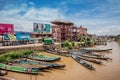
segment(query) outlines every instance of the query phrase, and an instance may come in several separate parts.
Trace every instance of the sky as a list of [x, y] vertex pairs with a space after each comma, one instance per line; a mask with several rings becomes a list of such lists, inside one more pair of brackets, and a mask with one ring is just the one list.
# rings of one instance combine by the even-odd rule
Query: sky
[[88, 33], [92, 34], [103, 35], [115, 35], [120, 34], [120, 0], [0, 0], [0, 23], [7, 23], [14, 24], [15, 30], [18, 31], [28, 31], [32, 32], [33, 30], [33, 23], [49, 23], [54, 20], [70, 21], [74, 23], [74, 25], [78, 27], [81, 26], [88, 28]]

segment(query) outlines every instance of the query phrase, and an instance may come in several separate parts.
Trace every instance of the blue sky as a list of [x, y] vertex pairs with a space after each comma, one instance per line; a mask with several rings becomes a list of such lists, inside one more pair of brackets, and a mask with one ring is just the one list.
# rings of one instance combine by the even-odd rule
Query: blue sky
[[120, 34], [120, 0], [0, 0], [0, 23], [11, 23], [15, 25], [15, 30], [24, 31], [32, 31], [33, 29], [33, 24], [34, 22], [41, 23], [49, 23], [54, 20], [58, 19], [64, 21], [72, 21], [76, 27], [81, 25], [88, 28], [88, 33], [95, 34], [103, 35]]

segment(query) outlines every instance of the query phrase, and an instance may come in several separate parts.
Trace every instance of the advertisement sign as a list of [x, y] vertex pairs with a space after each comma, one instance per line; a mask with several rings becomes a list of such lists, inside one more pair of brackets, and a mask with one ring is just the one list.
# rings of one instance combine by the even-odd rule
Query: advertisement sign
[[19, 40], [30, 40], [30, 33], [26, 32], [16, 32], [16, 39]]
[[0, 34], [13, 34], [14, 32], [14, 25], [12, 24], [0, 24]]
[[4, 34], [4, 40], [15, 40], [15, 36], [11, 34]]
[[36, 32], [46, 32], [50, 33], [50, 28], [51, 28], [50, 24], [44, 24], [38, 23], [34, 23], [33, 26], [33, 31]]

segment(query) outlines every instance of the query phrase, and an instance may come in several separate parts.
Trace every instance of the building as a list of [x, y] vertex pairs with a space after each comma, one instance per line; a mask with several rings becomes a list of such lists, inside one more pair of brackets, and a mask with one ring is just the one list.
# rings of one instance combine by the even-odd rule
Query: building
[[[51, 22], [52, 23], [57, 26], [55, 27], [56, 26], [52, 26], [52, 33], [53, 37], [57, 36], [56, 35], [58, 35], [57, 38], [57, 40], [56, 40], [55, 39], [54, 37], [54, 39], [55, 41], [59, 41], [58, 40], [60, 41], [64, 41], [67, 40], [72, 41], [72, 31], [73, 23], [69, 21], [65, 21], [63, 22], [59, 20], [56, 20]], [[55, 30], [56, 30], [56, 31], [55, 32]]]
[[50, 23], [55, 24], [53, 25], [52, 26], [52, 37], [55, 42], [65, 41], [66, 40], [73, 41], [77, 41], [78, 39], [77, 40], [77, 35], [87, 35], [87, 28], [85, 28], [81, 26], [80, 27], [74, 26], [75, 25], [71, 22], [69, 21], [65, 21], [55, 20]]
[[77, 30], [79, 31], [77, 31], [79, 35], [87, 35], [87, 28], [85, 28], [81, 26], [80, 27], [79, 26]]
[[[73, 41], [77, 41], [78, 39], [77, 38], [77, 34], [79, 34], [79, 31], [77, 27], [75, 26], [73, 26], [72, 29], [72, 39]], [[77, 31], [78, 31], [78, 32], [77, 33]]]
[[87, 35], [87, 28], [85, 28], [81, 26], [79, 27], [76, 26], [72, 27], [72, 41], [78, 41], [78, 35], [82, 35], [83, 36]]
[[60, 26], [54, 25], [52, 25], [52, 38], [54, 41], [55, 42], [60, 42], [61, 40], [61, 30]]
[[50, 22], [52, 23], [51, 26], [51, 32], [50, 33], [46, 33], [32, 32], [31, 34], [31, 38], [36, 39], [34, 38], [38, 39], [38, 42], [42, 42], [42, 39], [46, 37], [50, 37], [49, 38], [51, 37], [54, 41], [55, 42], [62, 42], [66, 40], [73, 41], [78, 41], [77, 36], [78, 35], [86, 35], [87, 33], [87, 28], [85, 28], [81, 26], [79, 27], [73, 25], [75, 24], [69, 21], [53, 20], [55, 21]]

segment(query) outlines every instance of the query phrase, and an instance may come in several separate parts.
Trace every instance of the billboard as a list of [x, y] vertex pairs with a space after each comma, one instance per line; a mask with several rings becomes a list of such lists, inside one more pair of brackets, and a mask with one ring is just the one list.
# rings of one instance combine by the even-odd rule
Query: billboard
[[12, 24], [0, 24], [0, 34], [13, 34], [14, 32], [14, 25]]
[[4, 40], [15, 40], [15, 36], [11, 34], [4, 34]]
[[28, 32], [16, 32], [16, 39], [19, 40], [30, 40], [30, 33]]
[[50, 33], [50, 28], [51, 28], [50, 24], [44, 24], [38, 23], [34, 23], [33, 26], [33, 31], [36, 32], [46, 32]]

